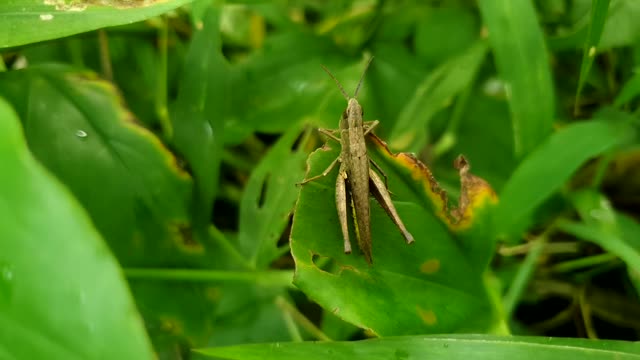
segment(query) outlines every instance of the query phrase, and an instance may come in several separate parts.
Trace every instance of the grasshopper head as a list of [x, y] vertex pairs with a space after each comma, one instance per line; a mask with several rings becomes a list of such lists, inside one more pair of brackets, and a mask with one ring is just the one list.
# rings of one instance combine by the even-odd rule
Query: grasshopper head
[[345, 111], [345, 114], [347, 118], [352, 119], [358, 118], [362, 119], [363, 113], [363, 112], [362, 108], [356, 98], [349, 98], [348, 103], [348, 105]]

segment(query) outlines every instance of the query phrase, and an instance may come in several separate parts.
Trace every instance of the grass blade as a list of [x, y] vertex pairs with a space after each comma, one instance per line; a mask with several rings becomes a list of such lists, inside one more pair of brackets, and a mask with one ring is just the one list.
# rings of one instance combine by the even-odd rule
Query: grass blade
[[489, 31], [489, 38], [494, 54], [500, 76], [507, 85], [507, 94], [513, 123], [515, 151], [516, 157], [522, 157], [530, 152], [547, 137], [551, 130], [554, 117], [554, 104], [553, 89], [547, 53], [541, 29], [538, 24], [535, 9], [530, 1], [494, 0], [496, 1], [480, 1], [479, 4], [483, 19]]
[[609, 4], [609, 0], [593, 0], [591, 11], [591, 19], [588, 31], [586, 42], [584, 47], [579, 79], [574, 106], [574, 114], [578, 116], [579, 110], [579, 106], [580, 96], [592, 65], [596, 54], [596, 48], [600, 40], [604, 27], [608, 12]]
[[552, 136], [525, 160], [515, 171], [505, 186], [500, 196], [501, 200], [496, 218], [498, 222], [496, 226], [500, 235], [514, 235], [522, 231], [526, 226], [535, 209], [564, 184], [569, 177], [587, 160], [627, 141], [633, 130], [623, 124], [616, 124], [600, 121], [592, 121], [568, 126]]

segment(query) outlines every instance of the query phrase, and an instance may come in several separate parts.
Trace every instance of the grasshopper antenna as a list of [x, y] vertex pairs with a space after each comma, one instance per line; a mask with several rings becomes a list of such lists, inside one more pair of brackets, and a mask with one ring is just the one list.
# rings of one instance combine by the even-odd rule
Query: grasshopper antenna
[[371, 56], [368, 61], [362, 74], [354, 94], [354, 98], [357, 99], [358, 94], [364, 79], [364, 77], [374, 57], [372, 56]]
[[340, 83], [337, 79], [324, 65], [320, 65], [325, 72], [334, 80], [338, 87], [341, 92], [347, 101], [348, 101], [350, 97], [348, 95]]

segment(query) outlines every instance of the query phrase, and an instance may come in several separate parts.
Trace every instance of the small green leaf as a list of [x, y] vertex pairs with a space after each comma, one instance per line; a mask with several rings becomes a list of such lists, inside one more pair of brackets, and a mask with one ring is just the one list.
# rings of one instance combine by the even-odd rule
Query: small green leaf
[[[479, 22], [478, 16], [469, 8], [458, 6], [439, 7], [430, 8], [418, 23], [415, 32], [415, 50], [418, 57], [431, 65], [437, 65], [446, 61], [451, 58], [460, 54], [473, 45], [480, 33]], [[413, 13], [416, 11], [412, 9], [407, 13]], [[442, 36], [442, 34], [447, 34], [447, 36]]]
[[500, 77], [506, 84], [514, 132], [515, 153], [520, 159], [531, 151], [551, 133], [554, 118], [554, 89], [552, 83], [548, 57], [541, 29], [537, 22], [537, 16], [531, 0], [514, 1], [510, 0], [496, 0], [492, 1], [480, 1], [479, 6], [485, 23], [489, 31], [489, 38], [495, 57]]
[[405, 149], [415, 151], [419, 150], [427, 140], [427, 126], [429, 122], [437, 112], [450, 105], [454, 97], [470, 85], [480, 65], [484, 60], [487, 48], [485, 41], [478, 41], [463, 53], [455, 58], [445, 63], [430, 73], [419, 86], [401, 111], [390, 135], [390, 145], [392, 149]]
[[153, 17], [191, 2], [193, 0], [170, 0], [162, 1], [158, 0], [146, 1], [111, 0], [103, 1], [80, 0], [76, 1], [58, 0], [5, 0], [0, 3], [0, 48], [22, 45], [45, 40], [54, 39], [106, 27], [127, 24]]
[[[562, 221], [558, 225], [560, 229], [582, 239], [594, 242], [623, 260], [636, 271], [640, 271], [640, 241], [636, 238], [640, 232], [640, 226], [632, 219], [620, 214], [616, 214], [608, 200], [600, 194], [592, 190], [586, 190], [573, 194], [572, 198], [574, 206], [580, 215], [582, 223], [566, 220]], [[621, 231], [623, 225], [625, 232]]]
[[154, 359], [152, 349], [119, 267], [85, 212], [69, 192], [33, 158], [24, 141], [16, 115], [4, 100], [0, 100], [0, 179], [0, 286], [0, 353], [4, 359]]
[[546, 142], [542, 144], [522, 162], [505, 185], [500, 196], [500, 203], [496, 216], [496, 229], [501, 237], [519, 234], [527, 226], [534, 211], [550, 196], [561, 187], [582, 164], [591, 158], [628, 141], [634, 132], [627, 124], [617, 122], [589, 121], [570, 125], [552, 135]]
[[197, 227], [206, 229], [211, 219], [212, 205], [216, 194], [223, 142], [224, 117], [230, 105], [229, 90], [228, 65], [222, 53], [219, 25], [219, 14], [210, 11], [205, 18], [203, 27], [195, 32], [189, 51], [186, 56], [182, 79], [176, 102], [171, 115], [174, 132], [174, 142], [177, 148], [186, 158], [193, 170], [196, 183], [194, 194], [195, 209], [194, 218]]
[[306, 154], [300, 150], [291, 150], [300, 133], [299, 127], [293, 127], [283, 135], [280, 139], [269, 151], [252, 173], [241, 201], [239, 235], [238, 241], [242, 250], [250, 260], [251, 265], [259, 269], [267, 266], [286, 251], [287, 247], [277, 247], [277, 243], [289, 220], [289, 216], [295, 203], [297, 191], [295, 183], [301, 180], [304, 173], [304, 161]]
[[557, 360], [570, 359], [599, 360], [625, 360], [640, 359], [640, 344], [632, 342], [605, 340], [595, 341], [584, 339], [537, 337], [502, 337], [483, 335], [435, 335], [437, 336], [393, 337], [347, 342], [316, 342], [260, 344], [244, 345], [196, 350], [197, 359], [217, 358], [230, 359], [255, 360], [320, 359], [348, 360], [353, 359], [383, 360], [392, 359], [437, 359], [460, 360], [474, 359], [478, 360], [513, 359]]
[[640, 94], [640, 72], [635, 72], [631, 78], [627, 80], [622, 89], [616, 98], [614, 102], [614, 106], [618, 108], [630, 102]]
[[[236, 143], [251, 132], [282, 133], [307, 119], [317, 124], [336, 121], [335, 112], [327, 110], [328, 105], [338, 104], [337, 100], [332, 103], [328, 99], [339, 99], [339, 93], [334, 83], [320, 67], [323, 63], [339, 77], [338, 68], [334, 67], [336, 48], [332, 43], [323, 38], [299, 31], [289, 31], [267, 39], [265, 45], [264, 51], [254, 55], [250, 60], [240, 64], [236, 67], [241, 76], [234, 90], [234, 99], [233, 108], [235, 117], [230, 119], [226, 125], [228, 129], [241, 129], [236, 136], [226, 135], [228, 143]], [[344, 58], [340, 58], [340, 65], [345, 63]], [[348, 84], [342, 84], [348, 89]]]

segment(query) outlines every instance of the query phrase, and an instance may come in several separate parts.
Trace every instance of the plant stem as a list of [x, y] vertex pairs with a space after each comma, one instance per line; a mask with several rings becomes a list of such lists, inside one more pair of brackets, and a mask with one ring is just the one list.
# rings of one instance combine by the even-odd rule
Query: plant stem
[[293, 287], [291, 280], [293, 276], [293, 271], [285, 270], [251, 271], [229, 271], [209, 270], [187, 269], [155, 268], [124, 268], [124, 274], [130, 279], [158, 280], [165, 281], [207, 282], [216, 282], [220, 281], [237, 282], [244, 282], [255, 283], [262, 286], [275, 287]]
[[278, 296], [275, 301], [277, 306], [282, 310], [282, 314], [285, 324], [293, 342], [302, 342], [303, 339], [297, 326], [290, 312], [285, 310], [280, 304], [281, 300], [285, 303], [287, 302], [280, 296]]
[[298, 309], [287, 301], [281, 296], [276, 297], [276, 305], [281, 308], [283, 312], [287, 313], [303, 328], [316, 338], [322, 341], [333, 341], [325, 333], [308, 319], [304, 314], [300, 313]]
[[167, 100], [167, 84], [168, 32], [167, 16], [162, 16], [158, 33], [159, 66], [157, 73], [155, 101], [156, 113], [157, 114], [162, 131], [166, 139], [172, 139], [173, 135], [173, 130], [168, 113]]
[[503, 299], [503, 304], [505, 315], [507, 319], [511, 317], [532, 275], [535, 270], [537, 262], [548, 240], [548, 234], [545, 232], [531, 242], [531, 249], [520, 266], [512, 283]]
[[613, 261], [618, 258], [614, 254], [608, 253], [604, 253], [602, 254], [571, 260], [556, 264], [549, 269], [553, 272], [563, 273], [599, 265]]
[[460, 94], [455, 106], [447, 127], [443, 134], [433, 147], [434, 158], [437, 158], [441, 156], [451, 149], [457, 142], [456, 134], [463, 115], [467, 107], [468, 102], [472, 89], [471, 85]]
[[111, 82], [113, 79], [113, 73], [111, 61], [110, 56], [109, 44], [107, 34], [105, 29], [99, 29], [98, 32], [99, 52], [101, 69], [103, 77]]

